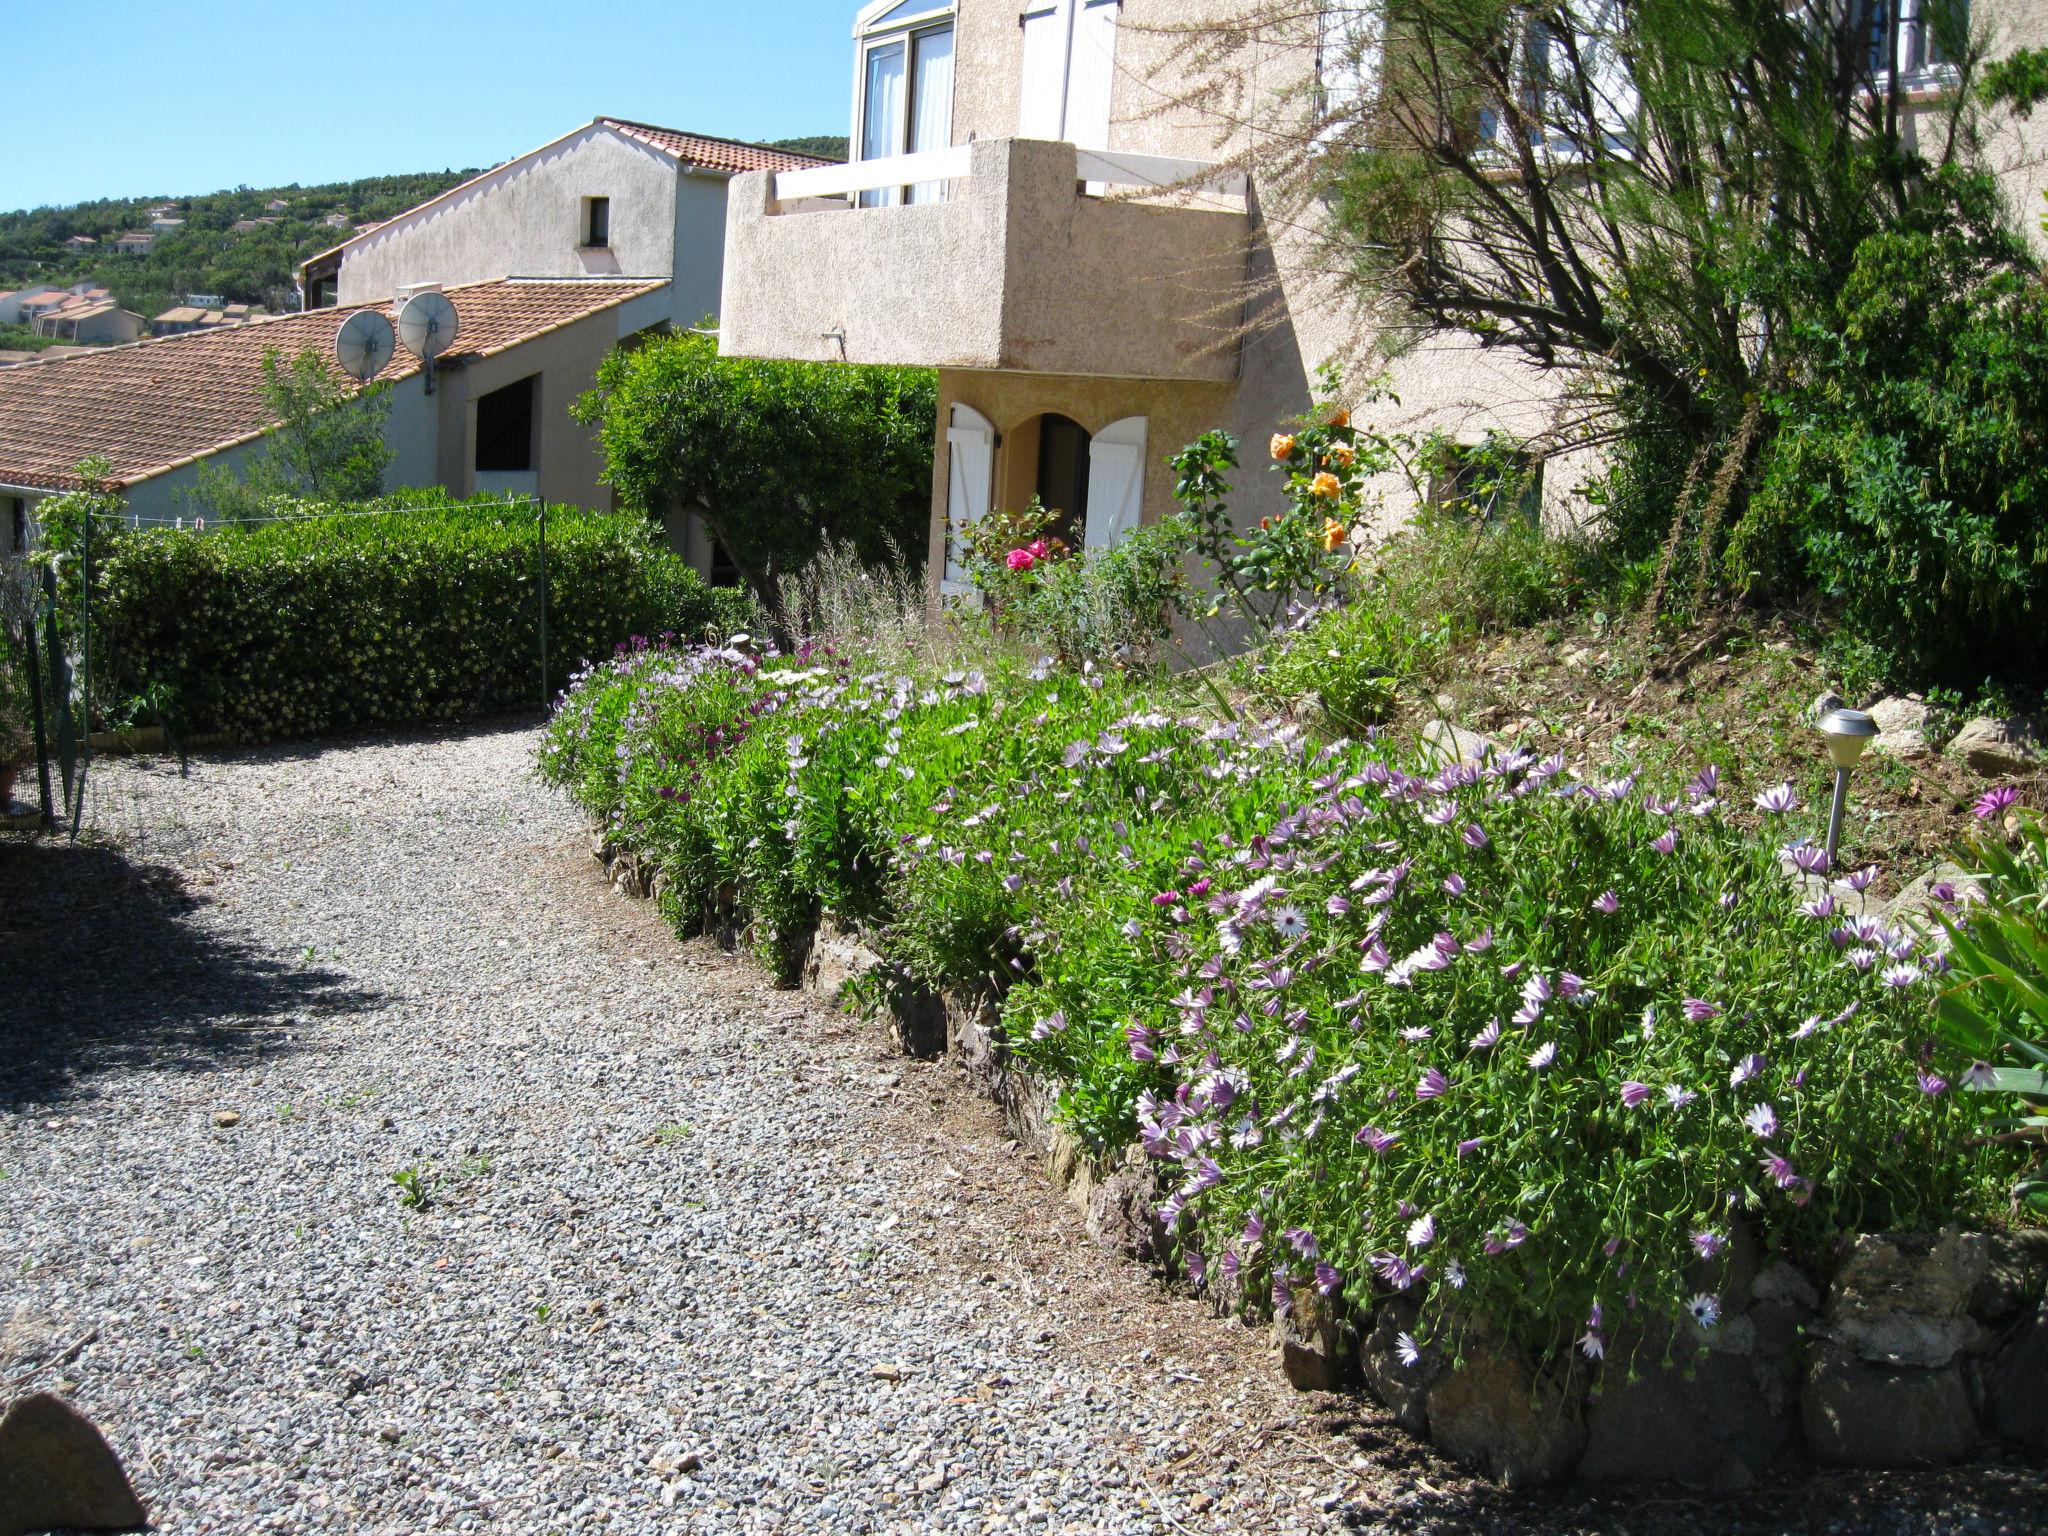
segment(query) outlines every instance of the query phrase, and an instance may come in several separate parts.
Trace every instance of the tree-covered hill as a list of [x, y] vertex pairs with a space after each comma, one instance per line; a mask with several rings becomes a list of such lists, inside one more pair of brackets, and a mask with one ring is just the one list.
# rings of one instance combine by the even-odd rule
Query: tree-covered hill
[[[151, 317], [190, 293], [217, 294], [226, 301], [260, 304], [275, 311], [292, 308], [296, 264], [346, 237], [347, 231], [325, 221], [338, 214], [352, 226], [385, 220], [477, 173], [473, 170], [444, 170], [319, 185], [237, 189], [197, 196], [107, 200], [0, 213], [0, 291], [42, 282], [66, 284], [89, 280], [104, 284], [125, 307]], [[148, 255], [118, 255], [111, 246], [121, 232], [149, 229], [151, 209], [162, 207], [185, 222], [182, 229], [157, 236]], [[94, 250], [69, 252], [63, 242], [79, 234], [97, 241]], [[237, 231], [235, 224], [273, 218], [277, 221]], [[265, 207], [276, 199], [289, 205], [278, 212]]]

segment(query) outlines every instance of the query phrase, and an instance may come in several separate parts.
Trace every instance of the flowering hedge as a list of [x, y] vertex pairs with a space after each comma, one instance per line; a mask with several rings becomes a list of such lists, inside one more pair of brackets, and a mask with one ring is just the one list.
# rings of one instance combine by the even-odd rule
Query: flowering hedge
[[887, 958], [926, 983], [992, 995], [1013, 1049], [1057, 1082], [1068, 1123], [1098, 1148], [1140, 1139], [1165, 1181], [1161, 1212], [1193, 1280], [1251, 1306], [1286, 1306], [1308, 1286], [1356, 1307], [1395, 1290], [1421, 1301], [1415, 1348], [1455, 1316], [1483, 1321], [1531, 1344], [1601, 1355], [1618, 1329], [1651, 1317], [1713, 1327], [1722, 1252], [1745, 1226], [1769, 1248], [1815, 1262], [1851, 1230], [1920, 1225], [1995, 1210], [1999, 1151], [1965, 1146], [1983, 1100], [1954, 1092], [1929, 1065], [1929, 1011], [1942, 961], [1913, 934], [1786, 883], [1776, 857], [1816, 816], [1787, 785], [1731, 810], [1713, 771], [1668, 790], [1627, 774], [1590, 782], [1526, 753], [1446, 766], [1417, 763], [1388, 741], [1315, 745], [1293, 728], [1189, 719], [1115, 679], [969, 671], [919, 678], [867, 671], [826, 649], [758, 662], [737, 653], [655, 647], [620, 656], [575, 684], [549, 730], [541, 767], [665, 873], [671, 913], [687, 922], [733, 891], [784, 960], [822, 903], [875, 922]]
[[[540, 692], [537, 523], [532, 508], [481, 498], [470, 503], [429, 501], [385, 513], [337, 515], [212, 531], [115, 529], [97, 532], [93, 605], [97, 697], [104, 701], [149, 697], [178, 730], [228, 730], [251, 742], [368, 725], [450, 719], [536, 700]], [[555, 683], [634, 633], [729, 631], [744, 620], [743, 606], [712, 590], [657, 540], [637, 514], [548, 509], [550, 668]]]

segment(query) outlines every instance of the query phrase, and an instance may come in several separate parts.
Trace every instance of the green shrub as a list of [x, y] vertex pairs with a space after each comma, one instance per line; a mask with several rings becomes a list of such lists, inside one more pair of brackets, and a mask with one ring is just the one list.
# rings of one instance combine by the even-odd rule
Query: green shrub
[[1721, 806], [1713, 773], [1663, 798], [1633, 777], [1589, 782], [1526, 754], [1417, 774], [1389, 740], [1311, 749], [1298, 728], [1188, 719], [1127, 678], [999, 669], [902, 676], [823, 647], [785, 658], [657, 646], [598, 666], [571, 691], [546, 734], [541, 770], [668, 875], [682, 920], [733, 896], [773, 955], [799, 940], [814, 896], [862, 909], [899, 976], [994, 999], [1010, 1046], [1059, 1085], [1061, 1114], [1095, 1148], [1142, 1140], [1167, 1188], [1162, 1214], [1195, 1278], [1261, 1309], [1311, 1284], [1359, 1303], [1391, 1286], [1424, 1299], [1422, 1333], [1455, 1311], [1536, 1344], [1602, 1346], [1601, 1316], [1709, 1317], [1715, 1300], [1696, 1263], [1750, 1228], [1770, 1251], [1821, 1262], [1847, 1232], [1995, 1213], [2010, 1154], [1970, 1142], [1985, 1106], [1924, 1074], [1937, 958], [1917, 938], [1789, 885], [1778, 872], [1778, 844], [1820, 824], [1785, 788], [1760, 805], [1765, 829]]
[[[376, 725], [448, 720], [534, 701], [540, 690], [537, 526], [531, 507], [480, 498], [465, 504], [416, 495], [397, 510], [346, 513], [208, 532], [107, 527], [96, 533], [93, 615], [97, 699], [156, 698], [173, 728], [194, 733], [228, 729], [250, 742]], [[711, 589], [659, 543], [638, 515], [551, 508], [548, 515], [550, 685], [633, 636], [676, 632], [694, 637], [744, 620], [744, 603]]]

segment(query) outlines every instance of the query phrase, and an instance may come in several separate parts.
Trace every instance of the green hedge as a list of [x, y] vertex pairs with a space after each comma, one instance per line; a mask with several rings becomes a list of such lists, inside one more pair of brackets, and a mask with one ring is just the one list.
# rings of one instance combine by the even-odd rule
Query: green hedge
[[[529, 506], [414, 498], [401, 507], [207, 531], [156, 529], [100, 533], [94, 581], [95, 696], [104, 710], [132, 707], [140, 721], [159, 717], [186, 733], [229, 730], [248, 741], [304, 736], [364, 726], [450, 720], [538, 701], [539, 556], [536, 517]], [[745, 625], [748, 608], [738, 593], [710, 588], [659, 541], [644, 517], [563, 507], [547, 511], [549, 682], [559, 689], [577, 668], [640, 635], [701, 635]]]

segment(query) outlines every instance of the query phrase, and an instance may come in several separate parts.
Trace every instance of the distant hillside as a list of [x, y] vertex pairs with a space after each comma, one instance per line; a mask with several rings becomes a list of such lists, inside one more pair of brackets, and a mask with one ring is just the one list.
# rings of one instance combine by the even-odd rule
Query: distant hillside
[[850, 140], [844, 135], [837, 136], [822, 135], [765, 141], [767, 147], [842, 161], [846, 161]]
[[[278, 312], [294, 303], [294, 271], [301, 260], [344, 240], [348, 231], [325, 222], [338, 213], [352, 226], [384, 220], [478, 173], [474, 170], [445, 170], [304, 187], [241, 188], [201, 196], [108, 200], [0, 214], [0, 291], [43, 282], [67, 285], [88, 279], [105, 285], [124, 307], [150, 317], [175, 304], [186, 293], [219, 294], [225, 301], [259, 304]], [[157, 236], [148, 255], [118, 255], [110, 247], [119, 233], [149, 229], [151, 208], [167, 206], [184, 228]], [[79, 234], [97, 241], [97, 248], [81, 255], [67, 251], [62, 242]], [[277, 221], [237, 232], [232, 225], [273, 218]], [[274, 214], [264, 206], [275, 199], [289, 205]]]

